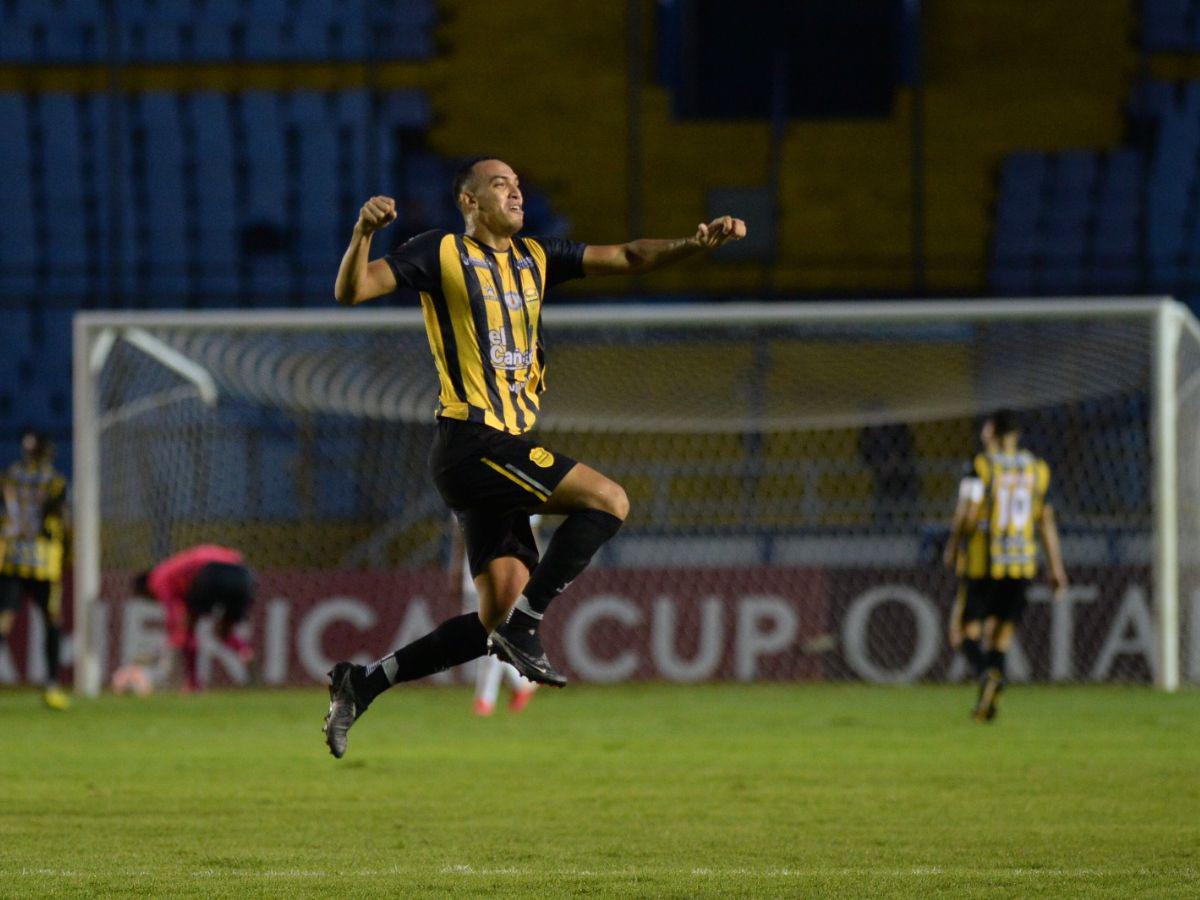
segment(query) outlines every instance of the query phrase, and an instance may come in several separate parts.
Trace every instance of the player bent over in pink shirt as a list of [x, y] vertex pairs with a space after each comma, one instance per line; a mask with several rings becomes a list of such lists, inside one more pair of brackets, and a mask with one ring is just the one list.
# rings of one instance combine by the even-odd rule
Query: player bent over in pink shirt
[[156, 598], [165, 608], [168, 646], [183, 657], [185, 690], [201, 689], [197, 673], [197, 645], [196, 626], [201, 617], [211, 614], [217, 615], [216, 634], [224, 644], [234, 650], [245, 664], [253, 659], [253, 648], [232, 631], [234, 626], [245, 619], [254, 598], [255, 583], [240, 551], [216, 545], [200, 545], [177, 553], [135, 577], [133, 588], [139, 595]]

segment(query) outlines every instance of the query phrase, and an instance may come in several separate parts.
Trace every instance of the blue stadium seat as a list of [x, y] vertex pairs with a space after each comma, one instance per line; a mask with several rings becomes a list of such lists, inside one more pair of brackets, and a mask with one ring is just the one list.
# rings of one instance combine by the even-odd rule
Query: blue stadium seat
[[87, 293], [87, 244], [82, 211], [84, 202], [82, 179], [83, 164], [77, 101], [74, 95], [59, 93], [40, 94], [37, 103], [37, 118], [40, 124], [46, 194], [44, 207], [37, 210], [47, 224], [44, 254], [49, 266], [44, 292], [51, 298], [79, 298]]
[[150, 263], [148, 287], [153, 301], [159, 305], [178, 305], [189, 289], [188, 250], [186, 235], [187, 212], [183, 172], [185, 150], [177, 95], [160, 92], [149, 92], [141, 95], [141, 123], [146, 132], [143, 163], [146, 179], [145, 213], [151, 244], [147, 251]]
[[994, 255], [998, 261], [1027, 261], [1035, 255], [1039, 246], [1037, 235], [1032, 229], [1016, 228], [997, 232], [994, 238], [993, 245]]
[[296, 496], [294, 479], [287, 475], [295, 469], [296, 447], [294, 441], [266, 439], [260, 442], [258, 449], [260, 466], [257, 479], [261, 489], [261, 509], [248, 511], [255, 515], [270, 519], [284, 519], [296, 517], [299, 510], [299, 503]]
[[424, 29], [415, 30], [389, 22], [376, 24], [374, 32], [374, 45], [378, 59], [426, 59], [435, 55], [435, 45], [431, 32]]
[[1047, 228], [1051, 230], [1069, 229], [1074, 231], [1093, 216], [1094, 205], [1089, 194], [1083, 193], [1061, 193], [1052, 197], [1045, 207], [1043, 217]]
[[300, 281], [302, 290], [311, 296], [330, 296], [332, 292], [331, 272], [335, 270], [348, 224], [338, 218], [338, 173], [331, 163], [337, 157], [337, 130], [332, 108], [325, 95], [311, 92], [301, 92], [293, 96], [293, 122], [299, 137], [299, 183], [304, 187], [299, 192], [299, 236], [297, 257], [302, 268]]
[[368, 94], [364, 91], [346, 91], [336, 95], [335, 109], [339, 140], [337, 157], [339, 192], [346, 202], [346, 213], [356, 213], [363, 200], [378, 189], [368, 185], [368, 174], [366, 141], [367, 133], [366, 126], [370, 119], [370, 108]]
[[234, 176], [235, 167], [229, 105], [224, 94], [200, 92], [189, 97], [184, 112], [195, 136], [195, 167], [197, 207], [194, 211], [198, 234], [197, 245], [193, 248], [194, 262], [200, 266], [195, 287], [202, 304], [225, 305], [236, 292], [238, 283], [237, 264], [239, 259]]
[[1048, 169], [1046, 156], [1038, 152], [1017, 152], [1009, 155], [1004, 161], [1001, 172], [1001, 187], [1006, 190], [1020, 189], [1022, 185], [1031, 185], [1036, 190], [1040, 190]]
[[34, 206], [30, 173], [32, 161], [25, 96], [14, 93], [0, 93], [0, 121], [5, 124], [0, 130], [0, 169], [6, 176], [0, 179], [0, 207], [5, 211], [0, 220], [0, 295], [22, 298], [31, 297], [35, 284], [34, 271], [38, 258], [34, 227]]
[[1051, 294], [1079, 294], [1087, 292], [1088, 288], [1084, 265], [1080, 262], [1064, 262], [1062, 263], [1048, 264], [1035, 273], [1034, 283], [1037, 291]]
[[1136, 84], [1131, 94], [1129, 113], [1131, 118], [1153, 121], [1157, 121], [1171, 114], [1175, 108], [1175, 90], [1171, 83], [1150, 79], [1143, 79]]
[[1103, 227], [1097, 227], [1092, 242], [1092, 251], [1096, 256], [1107, 259], [1133, 260], [1138, 257], [1140, 246], [1140, 227], [1136, 219], [1106, 222]]
[[411, 30], [428, 29], [436, 23], [437, 13], [435, 0], [379, 0], [369, 5], [377, 24], [398, 23]]
[[37, 324], [33, 330], [39, 341], [35, 344], [37, 358], [41, 363], [38, 368], [47, 372], [54, 387], [60, 391], [69, 390], [73, 339], [73, 322], [75, 311], [71, 309], [40, 309], [33, 320]]
[[403, 127], [418, 130], [427, 129], [433, 120], [427, 96], [422, 90], [398, 90], [389, 92], [382, 97], [380, 119], [390, 127]]
[[1141, 151], [1134, 149], [1120, 149], [1109, 154], [1104, 167], [1100, 187], [1100, 196], [1135, 196], [1142, 189], [1145, 170], [1145, 161]]
[[1061, 263], [1073, 263], [1081, 261], [1085, 253], [1087, 238], [1086, 230], [1081, 223], [1063, 221], [1042, 233], [1040, 237], [1042, 254], [1046, 259]]
[[240, 52], [235, 38], [234, 42], [234, 55], [254, 60], [280, 60], [286, 57], [282, 28], [277, 20], [255, 20], [243, 22], [233, 28], [233, 34], [241, 33], [243, 37]]
[[1004, 296], [1028, 296], [1034, 293], [1033, 268], [1031, 264], [999, 264], [993, 268], [991, 279], [992, 289], [997, 293]]
[[327, 36], [326, 40], [327, 52], [331, 59], [363, 59], [370, 58], [371, 42], [366, 24], [361, 15], [351, 15], [326, 25]]
[[1088, 281], [1090, 289], [1103, 293], [1115, 293], [1137, 291], [1142, 287], [1142, 272], [1140, 266], [1131, 262], [1105, 262], [1103, 263], [1093, 263], [1088, 272]]
[[4, 311], [5, 326], [0, 329], [0, 383], [7, 382], [13, 384], [3, 375], [8, 374], [15, 381], [15, 362], [31, 355], [32, 347], [32, 334], [31, 315], [25, 307], [11, 307]]
[[145, 24], [145, 48], [141, 59], [145, 61], [171, 63], [185, 58], [184, 47], [184, 36], [185, 26], [174, 22], [151, 21]]
[[293, 26], [292, 57], [302, 59], [338, 59], [363, 58], [366, 53], [363, 4], [359, 3], [332, 2], [328, 0], [298, 0], [296, 8], [288, 17]]
[[33, 26], [15, 21], [0, 20], [0, 61], [7, 63], [27, 63], [34, 62], [36, 58], [33, 30]]
[[64, 26], [99, 25], [105, 21], [105, 13], [102, 0], [19, 0], [14, 5], [14, 21], [26, 24], [60, 25]]
[[55, 23], [46, 28], [44, 61], [56, 63], [78, 63], [99, 59], [103, 46], [103, 37], [97, 25], [74, 25]]
[[1060, 196], [1066, 195], [1077, 196], [1091, 191], [1094, 186], [1099, 168], [1097, 153], [1086, 151], [1068, 151], [1058, 155], [1054, 168], [1052, 182], [1052, 194]]
[[1175, 50], [1188, 48], [1192, 40], [1191, 31], [1188, 26], [1189, 13], [1194, 14], [1194, 4], [1189, 0], [1143, 0], [1141, 12], [1143, 44], [1148, 50]]
[[1010, 194], [1003, 194], [997, 199], [996, 214], [996, 226], [998, 230], [1019, 229], [1034, 229], [1040, 216], [1040, 199]]
[[198, 25], [227, 28], [244, 18], [245, 12], [244, 0], [205, 0], [195, 15], [195, 21]]
[[[290, 18], [295, 11], [291, 0], [250, 0], [245, 5], [247, 18], [253, 22], [283, 22]], [[321, 4], [328, 10], [329, 4]]]
[[205, 62], [219, 62], [231, 59], [233, 54], [233, 47], [231, 29], [227, 24], [216, 24], [205, 22], [196, 25], [193, 30], [193, 57], [196, 61]]
[[318, 432], [316, 447], [318, 471], [316, 479], [316, 497], [318, 509], [323, 516], [346, 518], [352, 517], [358, 510], [357, 484], [354, 471], [338, 461], [349, 459], [358, 459], [361, 453], [361, 442], [352, 436], [323, 434]]
[[209, 469], [205, 477], [206, 493], [204, 499], [206, 516], [234, 519], [244, 519], [247, 513], [246, 504], [250, 475], [247, 464], [248, 456], [244, 439], [237, 437], [223, 437], [212, 440], [212, 452], [204, 455], [204, 460]]
[[23, 386], [16, 395], [15, 418], [22, 423], [26, 423], [45, 430], [59, 431], [70, 427], [70, 414], [69, 393], [65, 393], [61, 387], [52, 385], [45, 380], [43, 372], [39, 367], [37, 375], [31, 384]]
[[252, 91], [242, 95], [241, 111], [242, 129], [247, 144], [241, 149], [247, 176], [244, 214], [239, 224], [242, 230], [243, 245], [240, 252], [246, 258], [249, 269], [249, 281], [244, 287], [256, 305], [282, 302], [290, 287], [286, 252], [246, 245], [246, 238], [272, 229], [278, 235], [287, 235], [292, 224], [287, 220], [288, 196], [284, 161], [286, 156], [280, 98], [275, 93]]

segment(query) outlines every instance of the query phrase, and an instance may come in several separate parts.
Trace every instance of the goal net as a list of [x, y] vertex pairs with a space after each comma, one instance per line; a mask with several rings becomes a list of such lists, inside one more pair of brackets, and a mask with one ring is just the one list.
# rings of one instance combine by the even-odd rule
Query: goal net
[[[957, 582], [940, 560], [962, 470], [977, 449], [980, 416], [1002, 406], [1018, 411], [1025, 445], [1047, 460], [1072, 588], [1057, 604], [1039, 581], [1009, 663], [1015, 679], [1156, 681], [1165, 686], [1200, 677], [1200, 414], [1200, 344], [1191, 314], [1171, 301], [1076, 301], [549, 308], [545, 326], [549, 374], [538, 441], [596, 467], [625, 486], [633, 507], [626, 527], [552, 609], [544, 628], [550, 653], [574, 678], [587, 681], [732, 679], [914, 681], [965, 677], [944, 636]], [[459, 608], [459, 573], [449, 571], [451, 520], [426, 472], [437, 386], [418, 311], [362, 309], [332, 312], [83, 314], [76, 319], [76, 675], [79, 688], [94, 693], [116, 666], [145, 654], [161, 640], [162, 611], [130, 595], [130, 575], [189, 545], [212, 542], [240, 548], [258, 575], [259, 595], [248, 627], [265, 684], [312, 683], [338, 658], [371, 659], [423, 633]], [[245, 679], [239, 660], [202, 633], [200, 669], [219, 683]]]

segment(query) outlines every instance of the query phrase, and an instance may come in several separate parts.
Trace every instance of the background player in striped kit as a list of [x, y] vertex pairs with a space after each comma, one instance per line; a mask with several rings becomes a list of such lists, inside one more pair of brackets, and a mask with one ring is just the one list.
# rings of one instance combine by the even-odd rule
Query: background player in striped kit
[[1049, 501], [1050, 471], [1047, 462], [1020, 446], [1020, 432], [1014, 413], [1002, 409], [991, 416], [998, 448], [984, 457], [978, 473], [985, 487], [983, 499], [972, 504], [967, 516], [967, 531], [986, 526], [990, 582], [984, 613], [989, 647], [984, 655], [979, 694], [973, 715], [977, 721], [990, 721], [996, 716], [998, 700], [1006, 682], [1005, 657], [1026, 606], [1028, 585], [1038, 572], [1038, 539], [1045, 549], [1048, 577], [1058, 599], [1069, 585], [1053, 508]]
[[44, 618], [44, 647], [46, 676], [43, 698], [49, 708], [61, 711], [69, 707], [69, 699], [59, 686], [60, 651], [62, 618], [62, 575], [69, 520], [66, 478], [53, 467], [54, 445], [45, 435], [35, 429], [27, 429], [22, 436], [22, 459], [8, 467], [3, 476], [4, 521], [1, 533], [3, 537], [3, 560], [0, 566], [0, 647], [4, 646], [23, 598], [27, 598], [38, 607]]

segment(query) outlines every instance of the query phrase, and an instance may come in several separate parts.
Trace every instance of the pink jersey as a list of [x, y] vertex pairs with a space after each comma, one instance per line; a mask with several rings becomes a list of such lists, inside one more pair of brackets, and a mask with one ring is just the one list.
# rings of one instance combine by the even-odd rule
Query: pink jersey
[[154, 567], [147, 578], [147, 584], [152, 595], [161, 602], [168, 605], [185, 605], [188, 592], [198, 572], [209, 563], [242, 564], [244, 559], [241, 553], [232, 549], [216, 545], [199, 545], [180, 552], [164, 560]]

